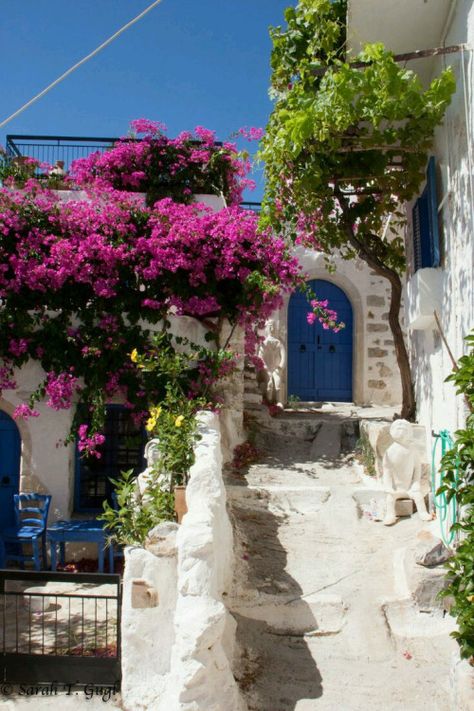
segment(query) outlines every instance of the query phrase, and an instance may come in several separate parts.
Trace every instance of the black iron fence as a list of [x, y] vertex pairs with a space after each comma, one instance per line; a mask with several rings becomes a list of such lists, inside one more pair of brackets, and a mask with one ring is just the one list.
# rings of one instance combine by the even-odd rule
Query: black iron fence
[[[72, 161], [79, 158], [83, 158], [97, 151], [103, 152], [112, 147], [120, 138], [114, 137], [86, 137], [52, 136], [9, 134], [6, 137], [6, 152], [9, 159], [24, 157], [32, 158], [42, 163], [52, 166], [59, 160], [64, 162], [64, 171], [69, 171]], [[241, 207], [259, 213], [261, 208], [261, 202], [245, 201], [241, 203]], [[139, 139], [131, 138], [126, 140], [134, 141]], [[223, 145], [219, 142], [215, 142], [216, 146]], [[43, 173], [40, 168], [38, 174]], [[196, 141], [196, 146], [200, 143]]]
[[97, 151], [103, 152], [112, 146], [119, 139], [108, 137], [85, 137], [18, 135], [9, 134], [6, 138], [6, 151], [8, 156], [12, 158], [22, 156], [27, 156], [52, 166], [59, 160], [63, 160], [67, 171], [72, 161], [78, 158], [83, 158]]
[[14, 684], [31, 683], [89, 684], [116, 685], [120, 684], [120, 623], [121, 601], [120, 575], [0, 570], [0, 680]]
[[245, 201], [240, 203], [240, 206], [244, 209], [251, 210], [257, 213], [260, 213], [261, 209], [261, 204], [260, 202], [250, 201]]

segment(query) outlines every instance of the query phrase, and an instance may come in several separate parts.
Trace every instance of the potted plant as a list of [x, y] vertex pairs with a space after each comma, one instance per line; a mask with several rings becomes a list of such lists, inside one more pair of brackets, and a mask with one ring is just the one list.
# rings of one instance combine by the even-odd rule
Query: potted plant
[[196, 402], [178, 395], [171, 385], [167, 389], [166, 397], [161, 403], [151, 408], [150, 415], [145, 428], [155, 439], [159, 453], [159, 457], [156, 465], [159, 472], [168, 476], [169, 488], [174, 495], [176, 516], [179, 524], [187, 510], [185, 494], [185, 490], [189, 477], [189, 471], [194, 461], [194, 446], [198, 438], [197, 425], [195, 414], [196, 408]]

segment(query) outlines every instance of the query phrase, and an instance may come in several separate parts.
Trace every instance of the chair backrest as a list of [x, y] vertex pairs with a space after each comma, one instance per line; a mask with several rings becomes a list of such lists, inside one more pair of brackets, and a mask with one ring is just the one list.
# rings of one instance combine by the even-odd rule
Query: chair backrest
[[15, 515], [17, 526], [27, 525], [36, 526], [44, 530], [46, 527], [50, 503], [53, 496], [37, 493], [14, 494]]

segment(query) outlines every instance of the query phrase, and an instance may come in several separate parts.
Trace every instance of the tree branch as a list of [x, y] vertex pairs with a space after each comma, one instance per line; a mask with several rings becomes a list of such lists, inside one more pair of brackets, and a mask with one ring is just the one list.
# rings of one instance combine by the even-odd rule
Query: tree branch
[[389, 151], [397, 153], [420, 153], [420, 148], [396, 145], [397, 146], [384, 145], [368, 146], [354, 145], [350, 146], [346, 145], [338, 148], [335, 152], [338, 153], [366, 152], [373, 151]]
[[[395, 62], [399, 63], [412, 60], [437, 56], [455, 53], [461, 51], [464, 46], [464, 44], [443, 47], [421, 50], [416, 50], [411, 52], [392, 55]], [[366, 67], [373, 63], [374, 60], [350, 62], [348, 67], [357, 69]], [[320, 67], [313, 70], [313, 76], [322, 76], [335, 66], [333, 64], [332, 66]]]

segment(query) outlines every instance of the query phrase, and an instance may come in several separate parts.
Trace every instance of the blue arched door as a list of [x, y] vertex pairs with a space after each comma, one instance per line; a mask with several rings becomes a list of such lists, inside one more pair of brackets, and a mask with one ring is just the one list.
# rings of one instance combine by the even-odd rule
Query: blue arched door
[[12, 418], [7, 414], [0, 410], [0, 530], [14, 525], [13, 495], [19, 492], [19, 488], [20, 458], [21, 454], [21, 438], [16, 424]]
[[295, 292], [290, 299], [288, 317], [288, 396], [293, 395], [304, 401], [352, 401], [352, 359], [353, 317], [351, 304], [342, 289], [325, 280], [314, 280], [308, 283], [319, 300], [328, 300], [328, 308], [335, 310], [338, 315], [338, 321], [345, 322], [345, 328], [337, 333], [324, 329], [318, 321], [311, 325], [307, 321], [307, 314], [311, 309], [305, 295], [299, 291]]

